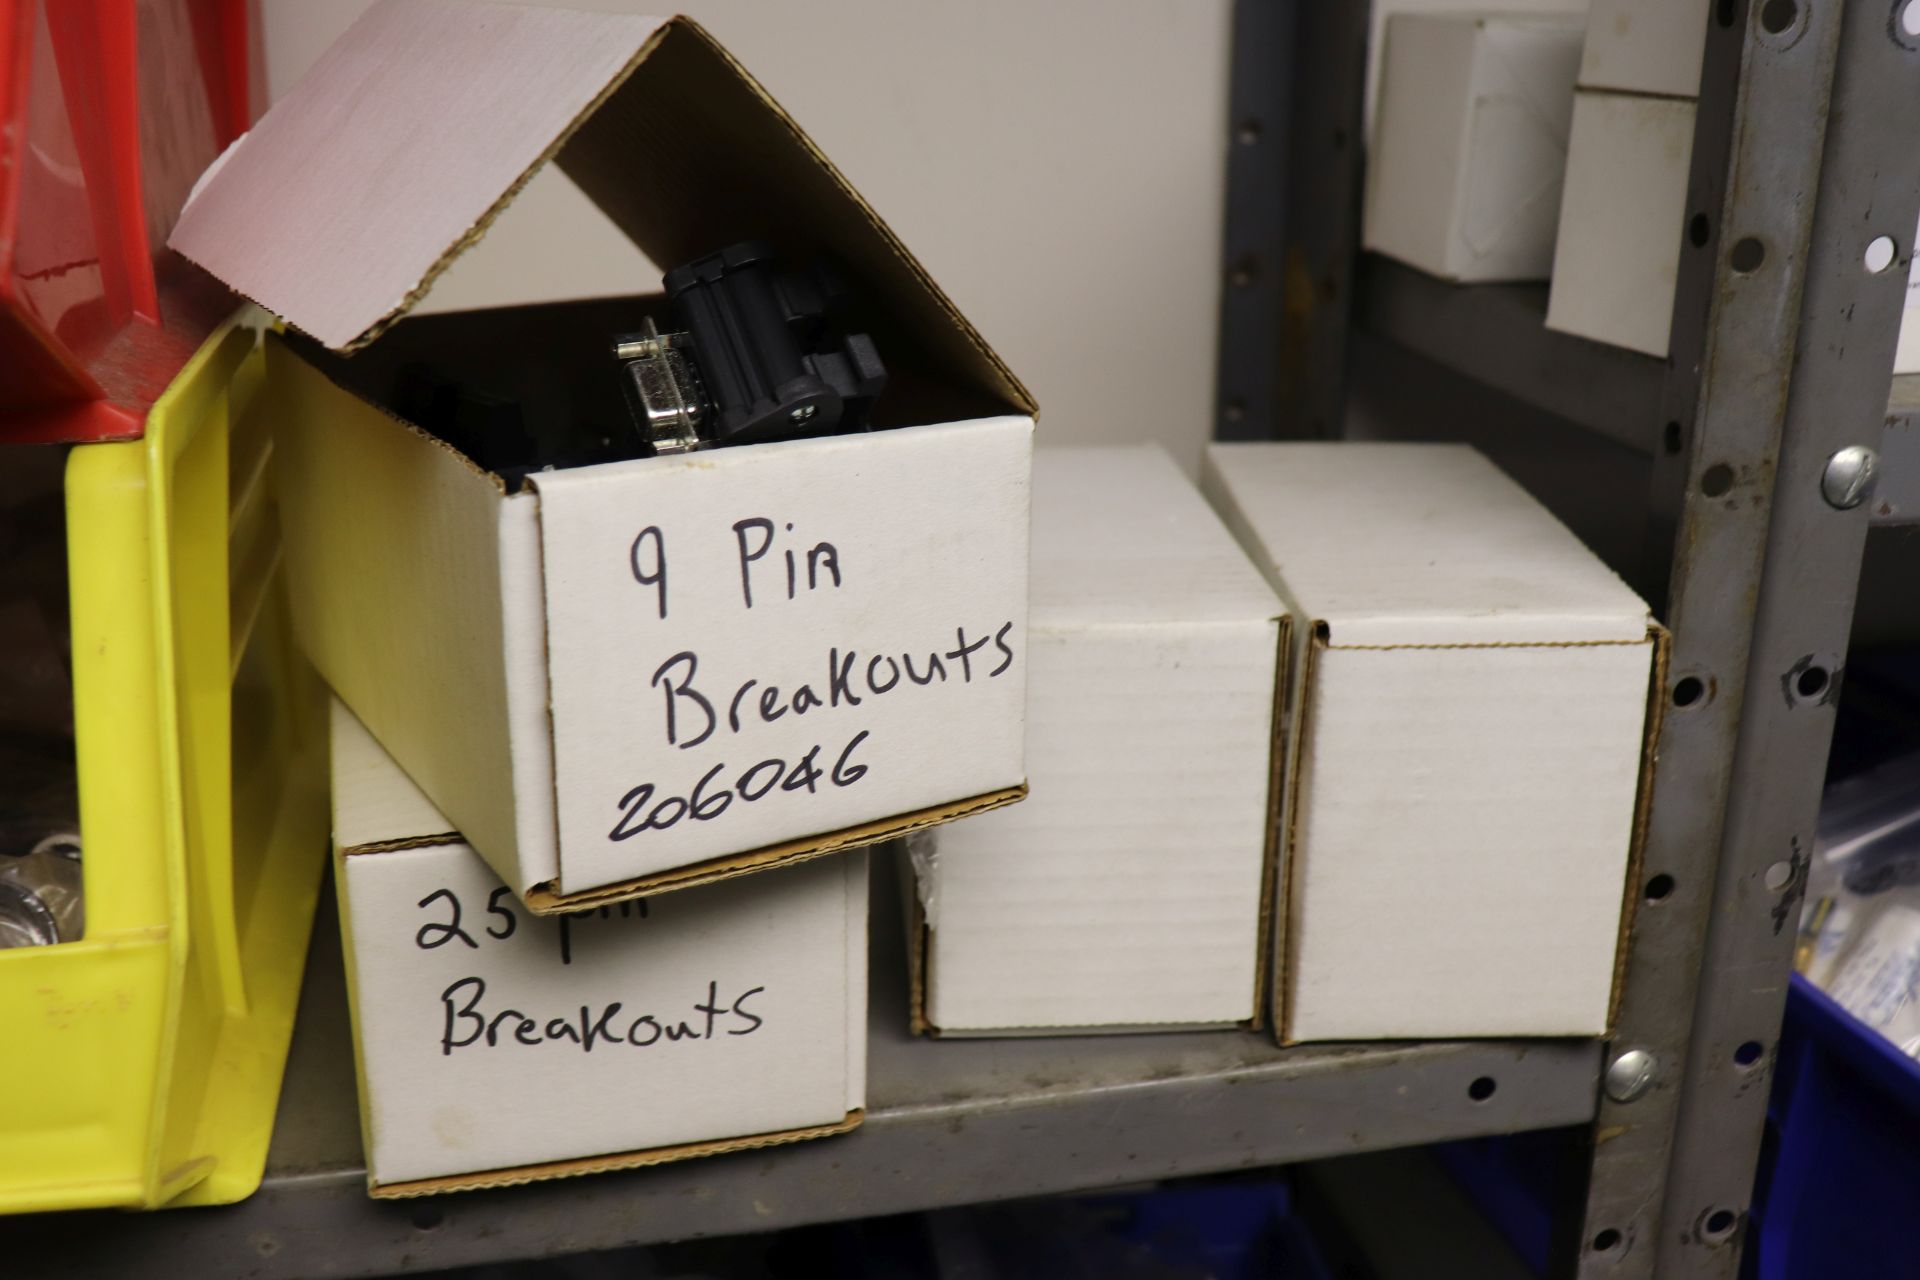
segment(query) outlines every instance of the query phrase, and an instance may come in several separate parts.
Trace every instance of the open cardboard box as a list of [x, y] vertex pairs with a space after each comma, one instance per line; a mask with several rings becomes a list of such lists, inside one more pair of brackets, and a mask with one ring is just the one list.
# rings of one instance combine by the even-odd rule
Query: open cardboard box
[[[674, 889], [872, 843], [1022, 797], [1028, 488], [1034, 401], [884, 224], [744, 70], [691, 21], [427, 0], [380, 0], [201, 182], [170, 243], [300, 333], [268, 338], [268, 389], [295, 616], [303, 642], [337, 693], [533, 911], [548, 912]], [[745, 239], [768, 240], [787, 262], [834, 261], [852, 283], [891, 377], [870, 432], [535, 472], [517, 489], [392, 412], [392, 375], [415, 358], [496, 382], [537, 412], [586, 413], [616, 383], [610, 354], [598, 389], [569, 400], [616, 334], [664, 312], [658, 299], [403, 321], [410, 307], [548, 159], [558, 163], [654, 262], [677, 264]]]
[[532, 917], [337, 699], [331, 716], [335, 865], [369, 1190], [376, 1198], [399, 1198], [632, 1168], [846, 1132], [863, 1118], [866, 1056], [867, 868], [864, 852], [678, 894], [577, 911], [558, 919]]

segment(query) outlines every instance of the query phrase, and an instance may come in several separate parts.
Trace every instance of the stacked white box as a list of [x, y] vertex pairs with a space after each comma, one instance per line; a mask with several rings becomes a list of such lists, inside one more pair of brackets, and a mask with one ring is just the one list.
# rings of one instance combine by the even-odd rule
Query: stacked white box
[[1363, 244], [1440, 277], [1460, 281], [1544, 280], [1551, 270], [1583, 25], [1575, 15], [1407, 15], [1389, 21], [1380, 110], [1368, 164]]

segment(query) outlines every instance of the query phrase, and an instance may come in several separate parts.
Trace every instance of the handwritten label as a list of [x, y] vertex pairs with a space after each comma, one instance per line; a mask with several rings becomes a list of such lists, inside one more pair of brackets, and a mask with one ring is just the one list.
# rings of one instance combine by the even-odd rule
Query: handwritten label
[[[488, 982], [483, 976], [472, 974], [451, 981], [440, 995], [444, 1026], [440, 1042], [443, 1056], [471, 1047], [530, 1046], [568, 1042], [586, 1052], [601, 1044], [618, 1043], [645, 1048], [657, 1043], [714, 1038], [716, 1017], [733, 1019], [724, 1035], [751, 1035], [765, 1020], [746, 1009], [749, 1001], [767, 990], [763, 984], [737, 994], [725, 1005], [719, 1003], [719, 982], [710, 980], [704, 1002], [695, 1002], [691, 1009], [705, 1021], [665, 1020], [650, 1013], [622, 1016], [625, 1003], [616, 999], [599, 1008], [579, 1005], [577, 1020], [571, 1015], [544, 1019], [515, 1008], [497, 1008], [487, 1003]], [[481, 943], [464, 925], [464, 908], [457, 890], [442, 886], [422, 897], [416, 905], [431, 916], [413, 934], [416, 948], [427, 952], [455, 942], [480, 951]], [[644, 921], [651, 915], [648, 903], [643, 899], [566, 914], [554, 921], [531, 917], [535, 931], [555, 936], [558, 964], [572, 965], [574, 930], [579, 922]], [[485, 926], [483, 938], [505, 942], [520, 932], [520, 919], [509, 888], [499, 884], [489, 894], [485, 911], [499, 923]]]
[[864, 947], [849, 947], [849, 931], [864, 929], [864, 857], [824, 860], [692, 890], [551, 917], [533, 916], [466, 845], [455, 844], [349, 856], [342, 863], [342, 910], [348, 921], [354, 1010], [368, 1090], [376, 1178], [391, 1181], [822, 1124], [843, 1118], [859, 1085], [851, 1066], [849, 1037], [863, 1021]]
[[[423, 923], [415, 935], [415, 946], [422, 950], [432, 950], [456, 940], [477, 951], [481, 946], [462, 924], [464, 908], [456, 891], [443, 886], [423, 897], [416, 906], [424, 910], [442, 904], [438, 911], [451, 918]], [[525, 916], [537, 930], [551, 924], [558, 940], [558, 953], [561, 964], [572, 964], [572, 940], [576, 921], [647, 919], [651, 909], [647, 900], [643, 898], [600, 907], [578, 910], [556, 917]], [[503, 941], [514, 936], [519, 929], [523, 911], [509, 888], [499, 884], [487, 895], [487, 917], [498, 922], [485, 925], [484, 937]]]
[[709, 982], [705, 1001], [692, 1004], [693, 1014], [704, 1015], [704, 1022], [660, 1018], [648, 1012], [635, 1016], [617, 999], [599, 1008], [581, 1004], [576, 1021], [571, 1015], [543, 1020], [514, 1008], [495, 1009], [486, 1004], [487, 984], [482, 977], [470, 976], [451, 983], [440, 996], [445, 1020], [440, 1044], [444, 1055], [475, 1046], [534, 1046], [567, 1043], [589, 1053], [599, 1044], [647, 1048], [664, 1041], [711, 1040], [716, 1037], [716, 1018], [727, 1017], [736, 1025], [726, 1026], [724, 1035], [746, 1036], [763, 1027], [764, 1020], [746, 1009], [747, 1003], [766, 989], [758, 986], [734, 996], [730, 1004], [720, 1004], [718, 982]]
[[999, 419], [542, 474], [534, 479], [540, 503], [562, 888], [566, 893], [997, 790], [1023, 781], [1029, 422]]

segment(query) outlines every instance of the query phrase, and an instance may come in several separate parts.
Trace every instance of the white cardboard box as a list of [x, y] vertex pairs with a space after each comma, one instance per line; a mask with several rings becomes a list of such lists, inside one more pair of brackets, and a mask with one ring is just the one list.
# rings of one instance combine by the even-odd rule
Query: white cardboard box
[[1595, 1035], [1608, 1027], [1625, 886], [1636, 843], [1649, 688], [1664, 643], [1644, 604], [1541, 506], [1467, 446], [1341, 443], [1212, 446], [1202, 485], [1283, 596], [1297, 624], [1288, 705], [1290, 725], [1275, 1020], [1283, 1041], [1510, 1035]]
[[1591, 0], [1579, 73], [1580, 88], [1690, 99], [1697, 99], [1712, 0]]
[[961, 821], [912, 839], [917, 886], [914, 932], [916, 1026], [948, 1034], [1066, 1029], [1107, 1030], [1246, 1023], [1258, 1015], [1264, 891], [1270, 866], [1277, 677], [1283, 633], [1279, 600], [1182, 472], [1155, 447], [1039, 449], [1034, 466], [1033, 586], [1028, 727], [1033, 796], [1018, 806]]
[[1462, 281], [1545, 280], [1551, 273], [1582, 29], [1578, 15], [1512, 15], [1402, 14], [1388, 22], [1380, 108], [1368, 165], [1363, 227], [1364, 246], [1446, 279]]
[[[310, 337], [269, 341], [267, 395], [276, 421], [276, 472], [296, 621], [303, 642], [334, 689], [536, 912], [658, 892], [865, 844], [1021, 797], [1030, 398], [879, 219], [746, 73], [690, 21], [434, 0], [381, 0], [203, 180], [171, 243]], [[802, 260], [833, 259], [855, 285], [893, 380], [869, 433], [535, 472], [518, 491], [374, 402], [381, 375], [412, 356], [479, 358], [432, 345], [441, 317], [394, 323], [551, 157], [656, 261], [677, 263], [756, 236]], [[530, 313], [498, 355], [540, 367], [609, 356], [605, 305]], [[641, 298], [617, 316], [629, 332], [662, 303]]]
[[1584, 91], [1576, 95], [1546, 321], [1549, 328], [1662, 357], [1667, 354], [1678, 265], [1686, 229], [1686, 198], [1696, 107], [1692, 101]]
[[867, 877], [864, 852], [684, 892], [545, 918], [531, 915], [337, 700], [331, 713], [336, 870], [370, 1191], [384, 1197], [421, 1195], [638, 1166], [843, 1132], [860, 1120], [865, 1089]]
[[1397, 16], [1403, 14], [1472, 14], [1496, 11], [1503, 15], [1542, 13], [1581, 15], [1588, 9], [1588, 0], [1502, 0], [1496, 5], [1483, 0], [1371, 0], [1368, 23], [1366, 83], [1363, 104], [1363, 130], [1370, 146], [1377, 137], [1375, 130], [1388, 24]]

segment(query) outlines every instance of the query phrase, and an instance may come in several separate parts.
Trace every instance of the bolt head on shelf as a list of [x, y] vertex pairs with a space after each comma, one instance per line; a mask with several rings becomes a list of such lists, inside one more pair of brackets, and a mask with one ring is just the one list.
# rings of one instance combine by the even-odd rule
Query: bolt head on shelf
[[1651, 1087], [1655, 1079], [1657, 1063], [1653, 1054], [1643, 1049], [1633, 1049], [1620, 1054], [1608, 1067], [1603, 1081], [1607, 1096], [1615, 1102], [1624, 1103], [1631, 1102], [1644, 1095]]
[[1828, 503], [1837, 509], [1846, 510], [1859, 506], [1871, 495], [1877, 475], [1878, 461], [1876, 450], [1856, 444], [1837, 451], [1828, 461], [1822, 477], [1822, 493]]

